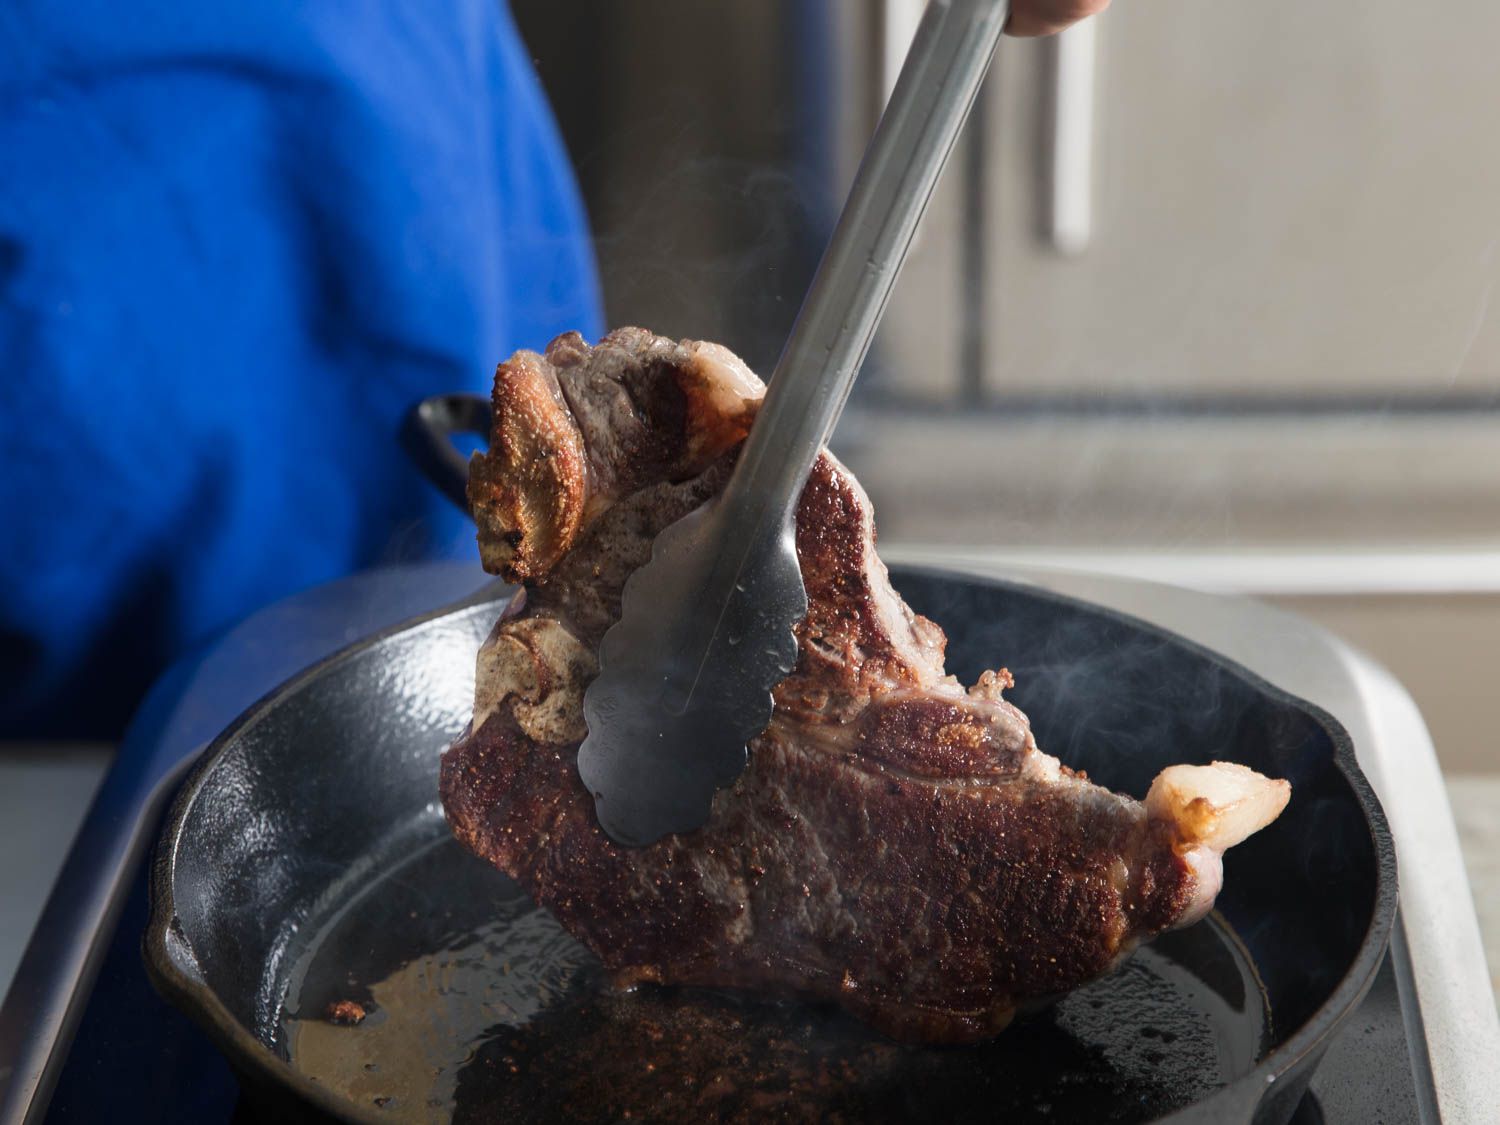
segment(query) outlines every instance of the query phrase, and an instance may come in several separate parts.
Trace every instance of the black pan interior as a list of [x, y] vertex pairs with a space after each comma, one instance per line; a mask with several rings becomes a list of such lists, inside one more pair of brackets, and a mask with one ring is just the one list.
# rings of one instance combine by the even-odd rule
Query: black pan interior
[[[895, 1048], [829, 1010], [651, 989], [622, 999], [602, 994], [593, 961], [503, 878], [447, 841], [435, 792], [437, 755], [468, 719], [474, 651], [499, 608], [493, 603], [459, 611], [344, 655], [310, 672], [239, 723], [184, 793], [164, 843], [148, 957], [164, 990], [210, 1023], [233, 1058], [261, 1089], [290, 1089], [346, 1116], [420, 1120], [615, 1119], [650, 1108], [655, 1119], [724, 1116], [914, 1120], [1146, 1121], [1177, 1113], [1207, 1120], [1288, 1120], [1317, 1051], [1313, 1033], [1329, 1031], [1348, 1005], [1326, 1006], [1346, 974], [1374, 973], [1394, 903], [1394, 878], [1377, 813], [1340, 729], [1325, 716], [1186, 641], [1109, 612], [1029, 588], [918, 572], [895, 574], [904, 596], [949, 631], [949, 669], [969, 683], [985, 668], [1008, 665], [1042, 747], [1102, 783], [1140, 796], [1162, 765], [1227, 758], [1293, 781], [1293, 804], [1277, 823], [1228, 855], [1218, 918], [1160, 941], [1119, 974], [1026, 1017], [993, 1044], [955, 1051]], [[327, 1004], [352, 999], [368, 1010], [355, 1027], [328, 1023]], [[1295, 1035], [1298, 1058], [1268, 1057]]]

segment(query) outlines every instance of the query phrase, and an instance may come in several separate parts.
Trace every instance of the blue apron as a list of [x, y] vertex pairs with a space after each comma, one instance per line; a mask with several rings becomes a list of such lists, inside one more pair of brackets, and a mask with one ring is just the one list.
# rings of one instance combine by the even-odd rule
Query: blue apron
[[472, 531], [406, 463], [395, 442], [400, 415], [417, 398], [442, 391], [487, 390], [496, 361], [566, 330], [601, 331], [598, 293], [584, 214], [552, 118], [506, 9], [498, 0], [138, 3], [15, 1], [0, 7], [0, 701], [0, 738], [114, 735], [154, 675], [173, 657], [274, 598], [379, 562], [473, 554]]

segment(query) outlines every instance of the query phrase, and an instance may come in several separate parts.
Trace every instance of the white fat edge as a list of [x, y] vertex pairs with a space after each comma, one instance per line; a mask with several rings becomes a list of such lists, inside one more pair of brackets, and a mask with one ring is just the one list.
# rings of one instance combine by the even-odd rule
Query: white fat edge
[[1172, 824], [1183, 844], [1204, 846], [1220, 854], [1276, 820], [1290, 799], [1291, 787], [1287, 781], [1269, 778], [1241, 764], [1216, 761], [1206, 766], [1176, 765], [1162, 770], [1153, 781], [1145, 802], [1150, 817]]
[[735, 353], [720, 344], [702, 341], [686, 341], [682, 345], [689, 365], [702, 378], [711, 403], [716, 411], [725, 416], [737, 415], [748, 402], [760, 401], [765, 394], [765, 384]]

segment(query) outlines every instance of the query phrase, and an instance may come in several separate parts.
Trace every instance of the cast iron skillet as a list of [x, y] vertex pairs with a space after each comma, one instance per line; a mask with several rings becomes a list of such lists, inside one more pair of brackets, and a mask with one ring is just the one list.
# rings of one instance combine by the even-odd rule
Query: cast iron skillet
[[[648, 990], [618, 999], [602, 988], [596, 963], [506, 878], [451, 843], [437, 801], [438, 755], [469, 719], [475, 651], [509, 595], [503, 589], [387, 632], [331, 656], [262, 699], [217, 739], [179, 796], [158, 849], [145, 957], [156, 987], [207, 1028], [243, 1077], [247, 1097], [277, 1119], [332, 1116], [353, 1120], [617, 1120], [625, 1111], [700, 1120], [730, 1109], [754, 1119], [1136, 1121], [1280, 1123], [1298, 1119], [1301, 1095], [1334, 1030], [1364, 995], [1384, 955], [1396, 903], [1395, 857], [1387, 825], [1342, 727], [1328, 715], [1195, 644], [1132, 618], [1025, 586], [929, 571], [894, 570], [898, 590], [949, 632], [949, 668], [968, 683], [984, 668], [1007, 664], [1042, 747], [1101, 783], [1140, 796], [1162, 765], [1226, 758], [1293, 781], [1293, 800], [1278, 822], [1226, 856], [1224, 890], [1214, 917], [1144, 948], [1118, 973], [1023, 1017], [993, 1043], [965, 1049], [899, 1049], [829, 1009], [700, 992]], [[482, 425], [480, 408], [449, 405], [427, 412], [439, 428]], [[353, 1027], [328, 1021], [329, 1004], [350, 1000], [367, 1012]]]

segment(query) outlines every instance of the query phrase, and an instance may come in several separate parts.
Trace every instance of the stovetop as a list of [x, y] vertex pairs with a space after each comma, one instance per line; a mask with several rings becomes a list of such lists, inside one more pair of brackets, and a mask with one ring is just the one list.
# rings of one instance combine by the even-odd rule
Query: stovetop
[[[439, 566], [366, 574], [292, 599], [251, 619], [205, 654], [176, 668], [147, 701], [101, 790], [0, 1017], [0, 1121], [252, 1122], [227, 1063], [190, 1021], [156, 996], [143, 971], [138, 943], [147, 917], [146, 855], [183, 762], [263, 692], [323, 655], [379, 628], [472, 594], [487, 580], [467, 568]], [[1491, 1122], [1500, 1099], [1500, 1080], [1490, 1065], [1500, 1041], [1474, 917], [1434, 756], [1414, 707], [1396, 683], [1333, 638], [1296, 618], [1246, 602], [1124, 580], [1005, 568], [1003, 574], [1122, 609], [1187, 634], [1333, 712], [1351, 730], [1364, 767], [1386, 806], [1403, 866], [1403, 906], [1391, 947], [1368, 997], [1343, 1026], [1314, 1077], [1296, 1122]], [[2, 1068], [14, 1058], [18, 1068], [7, 1078]], [[1401, 785], [1389, 784], [1398, 761]]]

